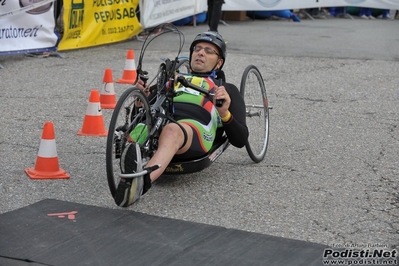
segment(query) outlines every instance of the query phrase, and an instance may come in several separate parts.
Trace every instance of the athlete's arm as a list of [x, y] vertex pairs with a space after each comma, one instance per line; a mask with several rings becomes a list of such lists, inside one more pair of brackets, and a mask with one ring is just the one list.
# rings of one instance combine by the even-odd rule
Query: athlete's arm
[[227, 122], [223, 122], [223, 127], [225, 131], [230, 143], [234, 146], [240, 148], [244, 146], [248, 138], [248, 129], [246, 125], [246, 116], [245, 103], [237, 87], [232, 84], [227, 83], [222, 85], [224, 85], [230, 97], [231, 101], [229, 108], [231, 114], [231, 118]]

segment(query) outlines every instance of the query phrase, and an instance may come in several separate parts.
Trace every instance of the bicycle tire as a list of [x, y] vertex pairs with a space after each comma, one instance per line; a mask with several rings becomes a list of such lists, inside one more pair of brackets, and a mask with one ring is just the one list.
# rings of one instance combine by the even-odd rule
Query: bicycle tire
[[[109, 188], [112, 196], [114, 197], [116, 192], [116, 188], [119, 182], [120, 178], [117, 174], [120, 173], [120, 155], [127, 142], [127, 139], [132, 129], [139, 123], [143, 123], [148, 127], [148, 131], [150, 131], [152, 126], [150, 107], [147, 99], [144, 93], [139, 89], [135, 87], [127, 88], [120, 97], [115, 107], [110, 121], [108, 135], [107, 134], [106, 153], [106, 169]], [[137, 108], [134, 107], [135, 103], [137, 100], [142, 103], [142, 107], [140, 108], [140, 112], [135, 112]]]
[[187, 74], [191, 72], [190, 64], [189, 59], [188, 57], [182, 56], [183, 57], [179, 57], [178, 61], [179, 61], [176, 67], [179, 73], [183, 74]]
[[249, 65], [245, 69], [242, 76], [240, 87], [240, 92], [244, 100], [246, 107], [246, 120], [249, 132], [249, 136], [245, 146], [248, 154], [255, 163], [261, 162], [264, 158], [267, 150], [269, 138], [269, 111], [268, 100], [266, 90], [262, 76], [257, 67], [253, 65]]

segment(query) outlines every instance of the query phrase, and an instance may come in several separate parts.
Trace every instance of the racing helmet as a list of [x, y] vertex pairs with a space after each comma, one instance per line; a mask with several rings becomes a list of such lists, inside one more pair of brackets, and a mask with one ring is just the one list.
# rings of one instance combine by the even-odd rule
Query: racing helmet
[[223, 62], [221, 66], [220, 65], [220, 70], [221, 70], [225, 62], [227, 53], [226, 50], [226, 44], [223, 38], [219, 33], [211, 31], [207, 31], [199, 34], [195, 37], [190, 47], [190, 56], [189, 58], [191, 63], [191, 59], [194, 47], [197, 43], [202, 42], [207, 42], [215, 45], [218, 49], [219, 55], [223, 60]]

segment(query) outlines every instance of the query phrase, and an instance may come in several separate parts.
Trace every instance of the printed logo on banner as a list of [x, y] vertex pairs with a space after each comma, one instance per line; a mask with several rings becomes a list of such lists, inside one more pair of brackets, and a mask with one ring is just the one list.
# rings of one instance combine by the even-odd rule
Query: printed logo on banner
[[[52, 2], [50, 2], [50, 3], [33, 9], [26, 11], [26, 13], [31, 14], [37, 15], [38, 14], [42, 14], [50, 10], [51, 6], [52, 6]], [[37, 3], [41, 2], [43, 0], [19, 0], [19, 4], [21, 8]]]
[[267, 7], [271, 7], [275, 6], [280, 2], [282, 1], [280, 0], [257, 0], [257, 2], [263, 6]]
[[54, 8], [54, 0], [0, 0], [0, 43], [0, 55], [7, 54], [29, 53], [32, 52], [45, 52], [56, 50], [58, 38], [54, 31], [55, 21], [53, 12]]
[[161, 0], [153, 0], [153, 6], [156, 7], [161, 5]]
[[[141, 32], [142, 27], [136, 15], [136, 10], [139, 4], [140, 0], [93, 0], [89, 1], [85, 0], [64, 0], [64, 33], [61, 40], [58, 45], [58, 50], [75, 49], [108, 43], [112, 43], [128, 39]], [[147, 1], [152, 4], [152, 0]]]
[[73, 30], [68, 34], [68, 38], [74, 39], [82, 37], [81, 36], [81, 32], [83, 28], [84, 14], [84, 0], [71, 0], [71, 6], [69, 22], [69, 30]]

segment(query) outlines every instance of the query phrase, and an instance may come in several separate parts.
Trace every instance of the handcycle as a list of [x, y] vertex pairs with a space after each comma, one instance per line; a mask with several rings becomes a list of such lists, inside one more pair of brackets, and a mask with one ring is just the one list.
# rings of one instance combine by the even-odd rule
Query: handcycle
[[[201, 87], [189, 82], [182, 74], [190, 73], [189, 57], [180, 56], [184, 43], [184, 34], [172, 24], [163, 24], [151, 30], [157, 33], [156, 35], [150, 33], [143, 43], [138, 62], [137, 71], [137, 76], [148, 84], [150, 88], [155, 87], [155, 91], [150, 91], [156, 96], [148, 100], [144, 92], [138, 88], [133, 86], [126, 89], [119, 98], [115, 107], [110, 121], [106, 147], [106, 168], [108, 184], [111, 194], [115, 196], [117, 186], [121, 177], [126, 179], [142, 176], [159, 168], [159, 166], [145, 167], [157, 150], [159, 137], [163, 127], [168, 123], [175, 122], [173, 118], [173, 100], [179, 93], [173, 89], [177, 83], [181, 83], [184, 87], [192, 89], [209, 97], [210, 93]], [[269, 138], [269, 106], [265, 87], [261, 73], [255, 65], [248, 65], [243, 72], [240, 85], [240, 92], [244, 99], [246, 110], [246, 120], [249, 132], [249, 136], [245, 146], [248, 154], [254, 163], [259, 163], [264, 159], [267, 149]], [[169, 164], [162, 175], [173, 175], [194, 173], [201, 171], [211, 165], [229, 146], [229, 139], [224, 135], [215, 141], [210, 151], [204, 156], [198, 159], [181, 161], [174, 158]], [[144, 56], [150, 43], [161, 36], [170, 33], [176, 34], [179, 38], [179, 44], [177, 54], [173, 59], [163, 58], [154, 76], [150, 79], [149, 72], [144, 70], [143, 65]], [[133, 132], [136, 146], [136, 171], [132, 173], [121, 173], [120, 162], [122, 152], [131, 139]]]

